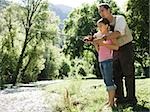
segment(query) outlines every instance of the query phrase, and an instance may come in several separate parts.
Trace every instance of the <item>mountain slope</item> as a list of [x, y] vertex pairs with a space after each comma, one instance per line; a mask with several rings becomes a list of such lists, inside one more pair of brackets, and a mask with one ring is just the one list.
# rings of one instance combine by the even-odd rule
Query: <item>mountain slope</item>
[[70, 13], [73, 8], [71, 7], [60, 4], [54, 5], [55, 4], [50, 4], [50, 9], [51, 9], [55, 12], [57, 16], [59, 16], [62, 21], [67, 18], [69, 13]]

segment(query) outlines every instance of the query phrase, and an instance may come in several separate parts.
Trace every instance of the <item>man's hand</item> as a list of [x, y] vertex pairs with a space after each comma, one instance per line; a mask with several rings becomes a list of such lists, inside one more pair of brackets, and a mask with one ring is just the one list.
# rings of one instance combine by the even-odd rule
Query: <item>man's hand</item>
[[116, 39], [121, 36], [121, 33], [117, 31], [111, 33], [110, 34], [105, 36], [104, 39], [107, 40], [112, 39]]
[[106, 41], [107, 40], [107, 36], [105, 36], [102, 38]]

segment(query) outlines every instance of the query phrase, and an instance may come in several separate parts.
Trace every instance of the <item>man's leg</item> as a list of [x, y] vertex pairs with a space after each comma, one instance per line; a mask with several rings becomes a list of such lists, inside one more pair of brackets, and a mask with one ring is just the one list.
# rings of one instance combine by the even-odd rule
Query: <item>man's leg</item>
[[117, 102], [118, 103], [122, 103], [124, 98], [123, 85], [123, 79], [122, 81], [123, 77], [122, 71], [120, 63], [118, 56], [118, 52], [120, 51], [116, 51], [114, 52], [113, 65], [113, 71], [114, 81], [117, 87], [116, 91], [116, 95], [115, 96], [117, 99], [116, 103]]
[[134, 63], [134, 59], [133, 48], [132, 43], [130, 43], [124, 46], [120, 49], [120, 54], [119, 56], [122, 70], [125, 77], [125, 82], [127, 97], [126, 95], [127, 103], [129, 103], [136, 104], [137, 102], [135, 95], [135, 74]]

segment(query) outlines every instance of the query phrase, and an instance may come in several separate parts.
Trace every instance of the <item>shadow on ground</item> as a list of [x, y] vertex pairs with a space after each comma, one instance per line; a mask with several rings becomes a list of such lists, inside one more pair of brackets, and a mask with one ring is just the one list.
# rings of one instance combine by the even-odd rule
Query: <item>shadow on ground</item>
[[124, 112], [125, 108], [126, 109], [129, 111], [127, 108], [131, 108], [129, 109], [133, 112], [150, 112], [150, 109], [144, 106], [145, 105], [140, 105], [138, 104], [134, 106], [126, 105], [113, 108], [112, 112]]

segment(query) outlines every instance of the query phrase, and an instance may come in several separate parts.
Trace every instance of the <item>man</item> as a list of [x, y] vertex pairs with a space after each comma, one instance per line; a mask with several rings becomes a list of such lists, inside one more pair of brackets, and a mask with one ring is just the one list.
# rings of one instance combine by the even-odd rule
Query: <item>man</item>
[[[121, 15], [112, 15], [111, 10], [108, 4], [104, 3], [103, 3], [98, 6], [98, 10], [101, 17], [106, 18], [108, 19], [111, 24], [113, 32], [109, 35], [105, 37], [105, 39], [116, 38], [119, 44], [119, 50], [113, 52], [113, 61], [114, 79], [115, 83], [117, 87], [116, 94], [116, 98], [117, 98], [116, 102], [117, 104], [121, 104], [126, 102], [131, 105], [136, 105], [137, 101], [135, 94], [135, 79], [134, 72], [135, 74], [134, 67], [134, 55], [132, 42], [133, 38], [126, 22], [125, 18]], [[126, 97], [124, 96], [123, 85], [123, 77], [125, 78], [126, 96]]]

